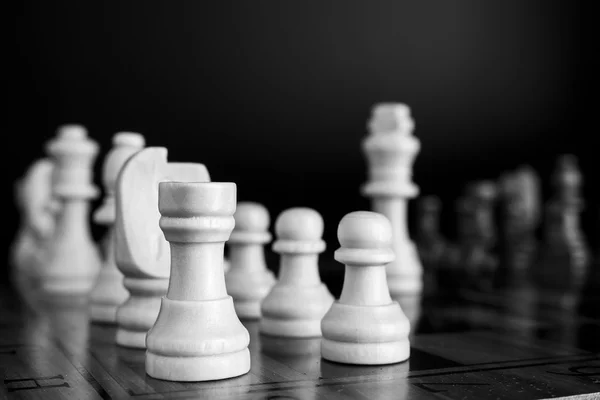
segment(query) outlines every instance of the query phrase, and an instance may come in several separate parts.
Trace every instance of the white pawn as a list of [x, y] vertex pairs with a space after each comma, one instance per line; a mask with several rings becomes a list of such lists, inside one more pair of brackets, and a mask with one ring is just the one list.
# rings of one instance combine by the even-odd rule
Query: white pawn
[[88, 137], [86, 129], [79, 125], [66, 125], [59, 128], [57, 137], [47, 144], [47, 151], [53, 160], [54, 166], [52, 182], [53, 196], [59, 204], [54, 233], [43, 250], [44, 263], [39, 272], [42, 290], [47, 293], [70, 295], [87, 295], [92, 290], [101, 264], [100, 255], [91, 237], [89, 222], [89, 202], [99, 193], [92, 181], [92, 166], [98, 151], [98, 145]]
[[264, 245], [272, 240], [269, 231], [270, 219], [267, 209], [260, 204], [251, 202], [239, 202], [234, 216], [236, 224], [228, 242], [229, 252], [229, 264], [225, 276], [228, 293], [233, 297], [237, 315], [244, 319], [257, 319], [261, 317], [260, 304], [276, 282], [273, 273], [267, 268], [264, 256]]
[[374, 212], [359, 211], [347, 214], [340, 222], [337, 233], [341, 247], [333, 254], [336, 260], [346, 265], [343, 289], [339, 300], [335, 301], [331, 308], [323, 318], [321, 327], [323, 334], [321, 351], [322, 357], [328, 360], [342, 363], [364, 365], [377, 365], [401, 362], [409, 358], [410, 348], [408, 337], [410, 329], [410, 324], [399, 304], [391, 299], [387, 283], [385, 265], [394, 260], [394, 253], [392, 249], [392, 227], [386, 217]]
[[106, 157], [103, 168], [103, 182], [105, 189], [105, 195], [103, 205], [94, 213], [94, 221], [98, 224], [107, 226], [108, 230], [103, 240], [104, 252], [104, 259], [94, 288], [91, 293], [91, 317], [92, 321], [111, 323], [115, 323], [117, 308], [128, 298], [128, 293], [123, 284], [123, 275], [116, 266], [115, 259], [114, 233], [115, 211], [115, 188], [118, 175], [123, 166], [128, 159], [144, 147], [145, 143], [144, 137], [138, 133], [128, 132], [121, 132], [114, 135], [113, 140], [113, 147]]
[[387, 217], [392, 224], [393, 236], [392, 248], [397, 258], [387, 266], [388, 282], [392, 295], [410, 295], [420, 293], [423, 285], [422, 280], [423, 269], [415, 245], [409, 237], [407, 225], [407, 200], [418, 195], [419, 189], [411, 180], [413, 162], [420, 149], [420, 141], [413, 136], [414, 123], [410, 115], [410, 110], [406, 105], [397, 103], [385, 103], [375, 105], [368, 125], [370, 133], [361, 145], [368, 162], [369, 180], [361, 189], [364, 196], [372, 198], [372, 210]]
[[162, 299], [160, 312], [155, 324], [147, 334], [146, 371], [151, 377], [173, 381], [202, 381], [228, 378], [246, 374], [250, 370], [249, 334], [236, 315], [233, 300], [226, 290], [223, 267], [225, 241], [229, 238], [235, 224], [233, 216], [236, 206], [236, 185], [232, 183], [197, 183], [161, 182], [159, 188], [160, 226], [171, 246], [171, 271], [168, 292]]
[[318, 256], [325, 250], [326, 244], [321, 238], [324, 228], [323, 219], [317, 211], [307, 208], [291, 208], [280, 214], [276, 222], [277, 241], [273, 244], [273, 250], [281, 255], [280, 268], [277, 282], [262, 304], [261, 309], [263, 317], [260, 322], [260, 329], [263, 333], [277, 336], [303, 338], [321, 336], [321, 320], [333, 303], [334, 299], [320, 278], [318, 267]]

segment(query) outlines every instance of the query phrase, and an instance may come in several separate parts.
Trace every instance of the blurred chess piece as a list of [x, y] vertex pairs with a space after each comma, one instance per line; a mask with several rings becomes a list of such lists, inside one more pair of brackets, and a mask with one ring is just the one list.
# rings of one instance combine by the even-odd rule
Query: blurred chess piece
[[55, 220], [55, 211], [52, 205], [52, 191], [51, 180], [53, 165], [49, 159], [39, 159], [31, 165], [23, 178], [18, 181], [15, 186], [16, 204], [20, 212], [20, 227], [11, 248], [11, 274], [12, 280], [21, 295], [26, 296], [35, 280], [35, 273], [39, 271], [41, 259], [40, 249], [42, 249], [54, 230]]
[[170, 272], [170, 248], [159, 225], [160, 214], [158, 208], [158, 184], [163, 181], [194, 182], [210, 182], [209, 172], [203, 164], [167, 162], [167, 149], [160, 147], [147, 147], [131, 157], [121, 170], [116, 183], [116, 218], [114, 228], [115, 257], [117, 266], [124, 276], [124, 285], [130, 296], [117, 310], [117, 322], [116, 343], [122, 346], [137, 348], [146, 348], [146, 332], [154, 325], [160, 309], [161, 299], [167, 292]]
[[277, 282], [264, 300], [261, 306], [263, 317], [260, 322], [261, 333], [277, 336], [300, 338], [305, 337], [321, 337], [321, 320], [331, 306], [334, 300], [326, 285], [322, 283], [319, 273], [318, 262], [319, 254], [323, 252], [326, 246], [322, 238], [324, 224], [321, 215], [315, 210], [308, 208], [292, 208], [284, 211], [278, 216], [275, 227], [277, 239], [273, 245], [273, 250], [280, 255], [280, 267]]
[[414, 123], [408, 106], [398, 103], [375, 104], [368, 126], [370, 133], [363, 141], [362, 148], [368, 162], [368, 181], [360, 188], [364, 196], [371, 198], [373, 211], [383, 214], [390, 220], [393, 230], [393, 250], [397, 258], [387, 266], [388, 284], [392, 295], [414, 294], [421, 292], [423, 284], [422, 279], [423, 270], [416, 247], [409, 237], [407, 222], [407, 202], [418, 195], [419, 189], [411, 180], [413, 163], [421, 147], [420, 141], [413, 135]]
[[233, 297], [237, 315], [243, 319], [259, 319], [261, 315], [260, 305], [275, 283], [275, 278], [273, 274], [267, 267], [264, 255], [264, 245], [271, 241], [271, 236], [269, 232], [270, 218], [268, 211], [263, 205], [251, 202], [239, 202], [234, 217], [236, 222], [235, 227], [228, 241], [230, 259], [229, 266], [225, 276], [228, 293]]
[[536, 255], [538, 245], [535, 235], [539, 223], [540, 207], [540, 188], [539, 179], [533, 169], [528, 166], [523, 166], [515, 171], [504, 174], [500, 179], [499, 186], [499, 195], [502, 206], [501, 228], [503, 233], [501, 243], [500, 255], [502, 260], [496, 282], [499, 286], [512, 287], [526, 285], [529, 271]]
[[43, 292], [60, 295], [88, 295], [92, 289], [99, 271], [101, 262], [99, 252], [91, 236], [89, 220], [89, 202], [98, 195], [98, 189], [93, 185], [92, 174], [92, 167], [98, 152], [98, 144], [89, 138], [86, 129], [79, 125], [66, 125], [60, 127], [56, 138], [47, 143], [47, 151], [52, 158], [54, 166], [52, 180], [52, 194], [60, 205], [58, 210], [54, 232], [46, 243], [43, 250], [44, 264], [38, 271]]
[[438, 285], [436, 277], [441, 262], [447, 249], [447, 243], [440, 232], [439, 225], [439, 219], [441, 207], [441, 203], [438, 197], [434, 196], [425, 196], [418, 199], [418, 212], [416, 242], [420, 257], [422, 261], [424, 269], [424, 273], [423, 277], [425, 294], [434, 294]]
[[535, 283], [542, 289], [562, 294], [567, 302], [577, 301], [578, 292], [580, 291], [589, 261], [589, 251], [580, 227], [579, 215], [585, 205], [580, 193], [582, 182], [582, 177], [577, 165], [577, 158], [572, 155], [563, 155], [558, 160], [556, 168], [552, 176], [553, 194], [546, 206], [546, 217], [544, 223], [544, 235], [539, 259], [533, 272]]
[[496, 234], [493, 218], [494, 201], [496, 197], [496, 186], [490, 181], [480, 181], [468, 184], [465, 195], [458, 199], [456, 205], [458, 220], [458, 243], [449, 254], [448, 265], [443, 272], [446, 281], [454, 282], [460, 287], [488, 290], [492, 287], [494, 276], [498, 263], [492, 251], [495, 244]]
[[103, 168], [103, 182], [105, 189], [105, 195], [103, 205], [94, 213], [94, 220], [97, 224], [107, 226], [108, 230], [103, 240], [104, 253], [103, 262], [94, 288], [91, 293], [91, 316], [93, 322], [116, 323], [117, 308], [127, 299], [128, 293], [123, 284], [123, 275], [116, 266], [115, 259], [114, 233], [115, 211], [115, 188], [118, 175], [127, 160], [144, 147], [145, 143], [144, 137], [138, 133], [128, 132], [121, 132], [114, 135], [113, 140], [113, 147], [106, 157]]

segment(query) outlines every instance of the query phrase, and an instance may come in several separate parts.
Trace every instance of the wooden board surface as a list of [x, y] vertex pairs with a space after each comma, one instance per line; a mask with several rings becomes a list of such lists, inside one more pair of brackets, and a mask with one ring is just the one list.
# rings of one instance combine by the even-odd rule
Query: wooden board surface
[[533, 399], [573, 396], [577, 398], [599, 398], [600, 384], [600, 317], [582, 311], [587, 299], [560, 302], [549, 295], [541, 295], [529, 289], [489, 293], [473, 291], [461, 293], [458, 298], [412, 298], [398, 299], [412, 324], [410, 359], [404, 363], [374, 367], [351, 366], [333, 363], [320, 358], [320, 339], [292, 340], [260, 335], [256, 322], [244, 322], [251, 335], [252, 368], [249, 374], [233, 379], [201, 383], [181, 383], [156, 380], [146, 375], [144, 369], [145, 351], [122, 348], [114, 344], [115, 326], [90, 324], [87, 304], [77, 299], [42, 299], [31, 296], [26, 303], [9, 287], [2, 287], [0, 310], [0, 369], [3, 381], [0, 386], [0, 398], [43, 399], [184, 399], [188, 398], [217, 399], [485, 399]]

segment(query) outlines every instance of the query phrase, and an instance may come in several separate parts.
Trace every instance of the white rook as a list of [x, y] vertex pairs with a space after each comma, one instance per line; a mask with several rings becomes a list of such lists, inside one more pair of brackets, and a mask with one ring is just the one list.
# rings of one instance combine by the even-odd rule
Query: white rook
[[223, 268], [224, 244], [229, 238], [235, 224], [233, 215], [236, 208], [236, 185], [232, 183], [197, 183], [161, 182], [159, 188], [160, 226], [171, 246], [171, 272], [167, 295], [163, 297], [159, 314], [155, 324], [147, 335], [146, 371], [151, 377], [174, 381], [202, 381], [228, 378], [246, 374], [250, 370], [249, 334], [236, 315], [232, 297], [227, 294]]

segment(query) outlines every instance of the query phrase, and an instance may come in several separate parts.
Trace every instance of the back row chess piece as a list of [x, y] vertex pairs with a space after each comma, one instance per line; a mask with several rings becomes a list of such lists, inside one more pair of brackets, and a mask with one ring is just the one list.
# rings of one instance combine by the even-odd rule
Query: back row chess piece
[[123, 168], [117, 180], [115, 238], [115, 253], [116, 263], [124, 278], [123, 284], [129, 293], [128, 299], [118, 308], [116, 317], [117, 321], [116, 343], [122, 346], [136, 348], [146, 348], [146, 333], [154, 324], [158, 315], [162, 298], [167, 292], [169, 282], [170, 260], [170, 248], [159, 226], [158, 193], [159, 182], [166, 181], [189, 182], [210, 182], [209, 172], [203, 164], [167, 162], [167, 149], [162, 147], [148, 147], [134, 154]]
[[225, 277], [228, 293], [233, 297], [237, 315], [243, 319], [260, 319], [260, 304], [275, 283], [274, 275], [267, 267], [264, 255], [264, 245], [272, 240], [268, 230], [270, 222], [270, 217], [267, 209], [260, 204], [251, 202], [239, 202], [234, 216], [235, 222], [235, 227], [228, 241], [230, 261], [228, 270]]
[[118, 175], [126, 161], [145, 146], [145, 140], [143, 136], [137, 133], [129, 132], [121, 132], [114, 135], [113, 140], [113, 147], [106, 157], [103, 166], [103, 182], [105, 190], [103, 205], [94, 212], [94, 220], [97, 224], [107, 226], [107, 232], [103, 240], [104, 258], [95, 286], [91, 293], [90, 300], [90, 308], [92, 321], [107, 323], [116, 323], [117, 308], [128, 298], [128, 293], [123, 284], [123, 276], [116, 265], [115, 260], [114, 231], [115, 213], [115, 188]]
[[52, 177], [52, 194], [57, 203], [57, 210], [55, 230], [43, 248], [44, 266], [39, 272], [41, 288], [44, 293], [63, 295], [89, 295], [95, 283], [101, 264], [100, 254], [92, 238], [88, 221], [90, 201], [98, 195], [98, 189], [93, 185], [92, 174], [92, 167], [98, 152], [98, 144], [89, 138], [86, 129], [79, 125], [66, 125], [59, 128], [58, 135], [47, 144], [47, 151], [52, 159], [54, 166]]
[[273, 245], [273, 251], [280, 254], [280, 267], [277, 282], [263, 302], [261, 306], [263, 316], [260, 322], [260, 331], [265, 334], [283, 337], [305, 338], [321, 336], [321, 320], [330, 307], [334, 300], [326, 285], [322, 283], [319, 273], [318, 258], [320, 253], [325, 250], [326, 245], [322, 238], [324, 223], [320, 214], [315, 210], [308, 208], [292, 208], [284, 211], [278, 216], [275, 226], [277, 239]]
[[415, 245], [409, 237], [407, 223], [407, 201], [417, 196], [420, 189], [411, 181], [413, 161], [420, 150], [420, 141], [412, 135], [414, 124], [407, 105], [396, 103], [384, 103], [375, 105], [368, 126], [370, 134], [361, 144], [368, 162], [368, 181], [361, 188], [364, 195], [372, 199], [372, 210], [386, 216], [392, 224], [393, 238], [393, 250], [397, 258], [387, 266], [388, 283], [392, 296], [410, 295], [422, 292], [422, 280], [423, 268]]

